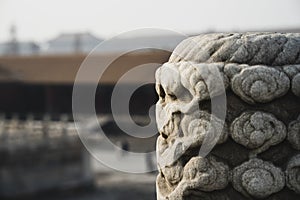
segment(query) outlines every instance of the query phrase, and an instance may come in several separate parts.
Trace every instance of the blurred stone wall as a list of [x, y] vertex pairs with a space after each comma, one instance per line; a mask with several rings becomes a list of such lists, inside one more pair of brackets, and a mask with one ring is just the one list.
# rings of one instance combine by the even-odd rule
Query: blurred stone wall
[[13, 197], [26, 194], [33, 194], [38, 192], [42, 192], [50, 190], [59, 190], [70, 189], [90, 185], [94, 182], [90, 165], [90, 158], [84, 147], [80, 141], [73, 123], [68, 121], [68, 115], [62, 115], [58, 121], [51, 120], [51, 116], [47, 115], [41, 120], [35, 120], [33, 115], [28, 115], [26, 120], [19, 120], [18, 116], [14, 115], [9, 119], [2, 115], [0, 121], [0, 197]]

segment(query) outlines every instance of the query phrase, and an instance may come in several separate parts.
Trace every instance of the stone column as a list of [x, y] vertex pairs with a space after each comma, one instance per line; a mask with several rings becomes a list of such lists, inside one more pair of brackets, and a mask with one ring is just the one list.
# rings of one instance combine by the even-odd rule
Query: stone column
[[[158, 69], [156, 73], [156, 88], [159, 98], [156, 109], [158, 129], [160, 134], [157, 141], [157, 150], [159, 174], [157, 178], [157, 200], [204, 199], [300, 199], [300, 34], [261, 33], [227, 34], [210, 34], [197, 36], [186, 39], [175, 49], [168, 62]], [[226, 104], [226, 116], [219, 115], [212, 112], [212, 101], [219, 98], [225, 98]], [[211, 136], [215, 136], [212, 150], [207, 153], [201, 153], [200, 149], [210, 141], [204, 139]], [[217, 69], [219, 77], [208, 73], [212, 68]]]

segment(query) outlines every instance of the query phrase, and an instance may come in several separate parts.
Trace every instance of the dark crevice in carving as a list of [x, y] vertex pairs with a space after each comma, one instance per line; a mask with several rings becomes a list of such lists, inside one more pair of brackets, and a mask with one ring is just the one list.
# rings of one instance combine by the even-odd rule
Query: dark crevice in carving
[[165, 98], [166, 94], [164, 90], [164, 89], [160, 83], [159, 88], [159, 96], [164, 99]]

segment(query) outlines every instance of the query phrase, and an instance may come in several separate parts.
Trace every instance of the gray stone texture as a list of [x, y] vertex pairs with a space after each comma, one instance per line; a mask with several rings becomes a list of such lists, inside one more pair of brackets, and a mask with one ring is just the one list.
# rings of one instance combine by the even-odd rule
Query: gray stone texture
[[[300, 173], [299, 169], [300, 157], [300, 57], [300, 33], [282, 33], [220, 33], [202, 35], [189, 38], [180, 43], [167, 62], [156, 71], [156, 89], [159, 96], [156, 109], [158, 130], [160, 134], [157, 141], [157, 151], [159, 174], [157, 178], [157, 200], [198, 199], [293, 199], [300, 198]], [[222, 97], [226, 93], [226, 119], [222, 122], [222, 114], [212, 112], [212, 101]], [[202, 155], [200, 149], [209, 142], [214, 146], [208, 155]], [[206, 141], [207, 136], [215, 139]]]

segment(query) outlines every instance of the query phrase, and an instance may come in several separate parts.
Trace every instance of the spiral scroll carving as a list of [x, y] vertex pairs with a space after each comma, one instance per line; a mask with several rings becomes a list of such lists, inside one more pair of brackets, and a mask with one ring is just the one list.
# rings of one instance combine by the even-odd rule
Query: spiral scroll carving
[[298, 193], [300, 193], [300, 154], [299, 154], [295, 156], [289, 161], [286, 171], [286, 178], [287, 186], [292, 190]]
[[245, 101], [252, 104], [257, 103], [255, 102], [261, 103], [265, 103], [271, 101], [276, 98], [280, 97], [286, 94], [290, 87], [290, 81], [288, 77], [285, 73], [280, 71], [276, 69], [261, 65], [254, 66], [240, 65], [239, 66], [233, 65], [226, 65], [228, 71], [232, 71], [231, 67], [237, 69], [238, 69], [238, 73], [233, 75], [231, 79], [231, 87], [234, 92], [238, 95]]
[[246, 112], [234, 120], [231, 126], [230, 132], [232, 137], [234, 141], [245, 146], [250, 149], [254, 149], [253, 153], [260, 153], [268, 149], [270, 146], [275, 145], [281, 142], [285, 139], [286, 135], [286, 128], [284, 124], [280, 121], [275, 118], [272, 114], [261, 112]]
[[[283, 34], [279, 33], [220, 33], [208, 34], [188, 38], [177, 46], [167, 63], [163, 64], [156, 72], [156, 90], [159, 96], [156, 106], [156, 116], [159, 135], [157, 142], [157, 156], [159, 172], [157, 179], [157, 200], [211, 199], [287, 199], [300, 199], [300, 172], [299, 168], [300, 134], [300, 33]], [[223, 96], [226, 92], [227, 110], [224, 124], [219, 114], [213, 112], [212, 101]], [[206, 143], [212, 142], [214, 147], [205, 158], [200, 151]], [[220, 77], [216, 77], [212, 69], [216, 69]], [[206, 140], [207, 136], [215, 140]], [[215, 132], [221, 133], [217, 138]]]
[[285, 66], [284, 69], [285, 73], [290, 77], [291, 81], [291, 87], [292, 91], [296, 96], [300, 97], [300, 65], [296, 65], [292, 66], [288, 65], [289, 66]]
[[[214, 129], [222, 129], [222, 133], [218, 138], [214, 137], [219, 144], [225, 142], [228, 136], [228, 130], [227, 126], [216, 125], [212, 127], [210, 123], [211, 118], [216, 122], [218, 122], [218, 118], [215, 117], [206, 112], [194, 112], [190, 114], [183, 115], [179, 114], [172, 115], [172, 116], [161, 130], [162, 136], [159, 136], [158, 141], [157, 149], [158, 155], [158, 163], [160, 167], [165, 166], [169, 164], [173, 164], [175, 162], [189, 150], [189, 149], [201, 146], [202, 143], [206, 135], [210, 133], [212, 134], [218, 131]], [[160, 160], [165, 161], [161, 164]], [[212, 128], [211, 132], [208, 128]]]
[[[185, 199], [187, 195], [189, 195], [197, 190], [201, 196], [206, 194], [202, 192], [206, 192], [223, 189], [228, 185], [229, 179], [229, 167], [222, 162], [218, 161], [213, 157], [203, 158], [198, 156], [190, 159], [186, 165], [184, 166], [182, 178], [178, 185], [174, 186], [174, 191], [164, 197], [164, 199], [174, 200], [181, 199]], [[165, 188], [160, 188], [161, 190], [165, 190]], [[164, 180], [168, 179], [164, 176]], [[159, 178], [162, 179], [161, 175]]]
[[223, 73], [224, 63], [217, 63], [207, 64], [203, 63], [183, 62], [178, 63], [165, 63], [162, 67], [157, 70], [156, 74], [157, 86], [161, 85], [165, 89], [166, 95], [169, 95], [174, 101], [174, 98], [179, 99], [186, 101], [191, 100], [191, 97], [196, 98], [200, 100], [206, 100], [218, 95], [222, 93], [221, 87], [218, 83], [220, 78], [213, 75], [214, 71], [212, 69], [214, 67], [218, 69], [221, 76], [224, 87], [227, 88], [229, 84], [229, 81], [226, 75]]
[[300, 114], [298, 118], [298, 119], [294, 121], [293, 121], [289, 124], [288, 131], [288, 140], [295, 149], [300, 150]]
[[183, 173], [183, 182], [180, 184], [186, 185], [185, 187], [190, 189], [192, 188], [197, 189], [203, 191], [210, 191], [222, 189], [226, 187], [228, 183], [229, 177], [228, 179], [229, 170], [228, 166], [221, 162], [217, 162], [213, 157], [206, 158], [198, 157], [200, 156], [196, 157], [193, 157], [185, 166]]
[[233, 186], [236, 190], [242, 193], [246, 196], [250, 196], [258, 198], [264, 198], [283, 189], [285, 182], [285, 177], [283, 172], [272, 164], [268, 162], [265, 162], [259, 159], [253, 159], [233, 169], [233, 176], [232, 180]]

